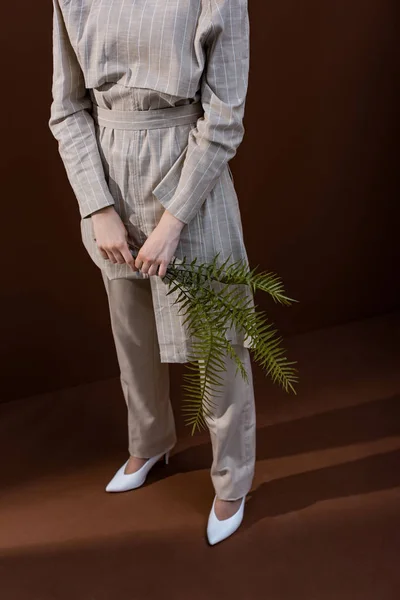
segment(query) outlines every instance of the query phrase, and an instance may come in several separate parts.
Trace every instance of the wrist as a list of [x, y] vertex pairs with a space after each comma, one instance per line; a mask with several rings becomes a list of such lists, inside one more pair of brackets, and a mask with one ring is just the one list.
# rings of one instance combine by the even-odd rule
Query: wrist
[[97, 215], [101, 215], [108, 214], [114, 211], [115, 210], [114, 205], [109, 205], [107, 206], [102, 208], [98, 210], [91, 214], [92, 219], [93, 218], [96, 218]]
[[165, 210], [160, 220], [160, 224], [166, 227], [170, 232], [180, 233], [186, 224], [170, 213], [166, 210]]

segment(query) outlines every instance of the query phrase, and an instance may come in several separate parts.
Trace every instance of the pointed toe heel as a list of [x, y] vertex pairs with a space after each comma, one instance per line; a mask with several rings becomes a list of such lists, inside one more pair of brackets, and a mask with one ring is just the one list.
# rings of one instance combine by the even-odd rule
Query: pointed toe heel
[[166, 466], [169, 462], [169, 457], [170, 451], [167, 451], [150, 458], [146, 462], [142, 467], [133, 473], [127, 475], [124, 471], [129, 459], [121, 466], [110, 481], [105, 488], [105, 492], [120, 492], [135, 489], [141, 487], [145, 482], [148, 474], [151, 469], [156, 463], [159, 460], [164, 457]]
[[231, 535], [238, 529], [242, 522], [244, 513], [245, 499], [245, 495], [242, 499], [241, 503], [237, 512], [228, 519], [220, 520], [217, 517], [215, 513], [215, 502], [217, 497], [215, 496], [209, 516], [207, 527], [207, 539], [210, 545], [215, 545]]

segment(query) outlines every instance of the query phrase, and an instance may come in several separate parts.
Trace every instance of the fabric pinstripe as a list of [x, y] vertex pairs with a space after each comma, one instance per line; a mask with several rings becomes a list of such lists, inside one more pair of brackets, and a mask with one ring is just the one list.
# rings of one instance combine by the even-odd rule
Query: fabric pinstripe
[[[247, 259], [238, 200], [228, 162], [235, 154], [244, 134], [243, 120], [248, 81], [249, 61], [249, 24], [247, 0], [53, 0], [54, 12], [53, 40], [54, 66], [50, 128], [59, 145], [59, 150], [80, 211], [83, 243], [96, 265], [106, 273], [109, 279], [142, 277], [125, 266], [102, 259], [94, 239], [91, 214], [105, 206], [114, 205], [132, 239], [140, 245], [156, 226], [165, 208], [185, 223], [175, 257], [208, 262], [219, 252], [221, 262], [230, 256], [232, 260]], [[93, 104], [106, 109], [125, 111], [134, 110], [147, 111], [200, 101], [205, 113], [192, 123], [154, 129], [125, 130], [102, 126], [93, 117]], [[173, 305], [176, 294], [166, 295], [168, 288], [156, 275], [150, 278], [162, 362], [186, 362], [190, 341], [177, 306]], [[240, 333], [230, 330], [231, 343], [247, 345]], [[243, 292], [252, 300], [251, 292], [246, 287]]]

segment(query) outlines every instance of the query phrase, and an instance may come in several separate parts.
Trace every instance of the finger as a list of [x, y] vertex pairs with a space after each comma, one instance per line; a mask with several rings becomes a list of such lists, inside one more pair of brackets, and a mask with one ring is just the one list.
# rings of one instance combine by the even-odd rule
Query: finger
[[148, 271], [148, 275], [151, 276], [153, 276], [157, 274], [157, 271], [159, 267], [159, 263], [158, 262], [154, 262], [150, 267]]
[[109, 260], [109, 257], [105, 250], [104, 250], [100, 248], [98, 248], [99, 251], [101, 255], [105, 260]]
[[138, 270], [140, 270], [143, 264], [143, 261], [140, 255], [140, 254], [136, 257], [135, 261], [135, 265]]
[[111, 260], [109, 261], [115, 264], [117, 262], [115, 258], [111, 247], [106, 247], [97, 243], [97, 248], [102, 257], [106, 260]]
[[143, 262], [141, 269], [140, 269], [142, 273], [147, 274], [148, 274], [149, 269], [153, 263], [150, 261], [147, 260]]
[[121, 249], [121, 253], [124, 259], [124, 262], [134, 271], [138, 271], [138, 270], [135, 265], [135, 259], [131, 253], [129, 249], [128, 245], [125, 245], [127, 246]]
[[115, 258], [111, 250], [109, 249], [103, 248], [102, 251], [106, 253], [107, 257], [107, 259], [111, 262], [115, 264], [116, 262]]
[[109, 260], [109, 258], [108, 254], [103, 246], [102, 247], [99, 243], [95, 238], [94, 241], [96, 242], [96, 246], [98, 251], [103, 259], [108, 260]]
[[116, 263], [120, 264], [124, 264], [125, 263], [125, 259], [122, 254], [120, 250], [117, 248], [113, 248], [113, 250], [112, 250]]
[[166, 262], [161, 262], [158, 272], [159, 277], [161, 278], [165, 277], [167, 270], [167, 266], [168, 266]]

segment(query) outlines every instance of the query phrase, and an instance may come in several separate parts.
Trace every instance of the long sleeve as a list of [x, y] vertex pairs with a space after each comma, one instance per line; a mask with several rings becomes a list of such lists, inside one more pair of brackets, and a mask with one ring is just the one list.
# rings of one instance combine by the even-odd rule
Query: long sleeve
[[68, 178], [77, 199], [82, 219], [88, 217], [94, 212], [106, 206], [113, 205], [114, 201], [107, 184], [96, 139], [93, 119], [89, 111], [92, 104], [77, 57], [70, 41], [58, 0], [53, 0], [53, 80], [52, 91], [53, 99], [49, 124], [51, 132], [58, 141], [59, 152], [64, 164]]
[[[201, 99], [204, 110], [204, 114], [190, 131], [187, 149], [183, 162], [179, 168], [172, 168], [170, 173], [157, 185], [153, 192], [166, 209], [185, 223], [189, 223], [195, 215], [216, 183], [227, 163], [235, 154], [244, 134], [243, 120], [248, 83], [249, 61], [249, 21], [247, 0], [210, 0], [211, 28], [206, 40], [206, 63], [201, 82]], [[179, 171], [179, 180], [176, 185], [171, 185], [176, 179]]]

